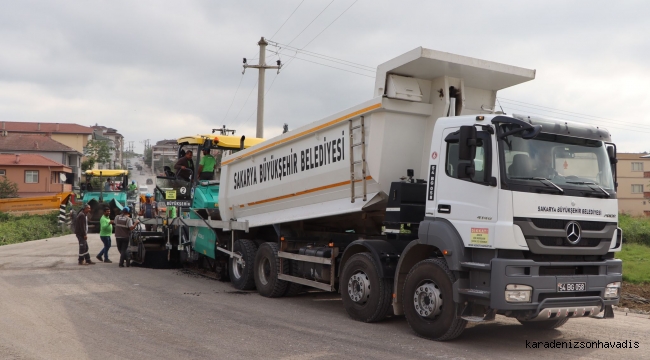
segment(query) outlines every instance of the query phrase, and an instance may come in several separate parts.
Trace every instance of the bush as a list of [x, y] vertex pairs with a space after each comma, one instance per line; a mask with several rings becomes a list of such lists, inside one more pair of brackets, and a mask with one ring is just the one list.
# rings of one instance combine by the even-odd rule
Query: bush
[[624, 214], [619, 214], [619, 226], [623, 232], [623, 242], [626, 243], [642, 244], [650, 247], [650, 219], [643, 217], [634, 217]]
[[18, 197], [18, 184], [9, 180], [4, 176], [1, 177], [0, 178], [0, 199], [5, 198], [14, 198]]
[[14, 244], [29, 241], [43, 239], [67, 234], [71, 233], [68, 228], [64, 228], [64, 232], [61, 231], [61, 227], [58, 223], [58, 212], [54, 212], [44, 215], [26, 215], [16, 216], [4, 213], [0, 213], [0, 245]]

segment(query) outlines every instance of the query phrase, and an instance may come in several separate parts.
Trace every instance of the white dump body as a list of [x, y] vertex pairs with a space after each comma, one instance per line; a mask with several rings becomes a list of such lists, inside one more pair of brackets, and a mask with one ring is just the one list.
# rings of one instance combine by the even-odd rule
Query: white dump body
[[[431, 138], [436, 119], [448, 115], [450, 104], [457, 100], [455, 115], [479, 114], [494, 107], [496, 91], [534, 78], [534, 71], [427, 49], [418, 48], [378, 66], [375, 95], [373, 99], [226, 157], [222, 161], [219, 207], [222, 219], [248, 220], [250, 227], [323, 217], [359, 211], [386, 198], [392, 183], [407, 175], [407, 169], [414, 169], [415, 178], [426, 179], [431, 146]], [[350, 137], [350, 119], [353, 127], [360, 125], [362, 116], [364, 120], [366, 173], [366, 200], [351, 198], [351, 161], [362, 161], [362, 146], [351, 148], [349, 144], [361, 142], [362, 128], [355, 129]], [[362, 164], [354, 164], [355, 195], [363, 196]], [[450, 85], [460, 93], [454, 100], [450, 99]], [[396, 87], [385, 92], [385, 84]], [[405, 91], [416, 96], [404, 96]], [[384, 94], [396, 94], [394, 99]], [[387, 82], [387, 75], [393, 75]]]

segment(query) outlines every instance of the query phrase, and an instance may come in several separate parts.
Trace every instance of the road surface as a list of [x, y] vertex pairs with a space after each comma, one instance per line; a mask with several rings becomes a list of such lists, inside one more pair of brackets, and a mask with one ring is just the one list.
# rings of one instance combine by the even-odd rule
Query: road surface
[[[455, 341], [440, 343], [417, 338], [402, 317], [395, 317], [374, 325], [353, 321], [347, 316], [338, 297], [327, 293], [309, 293], [293, 298], [268, 299], [251, 292], [235, 291], [229, 284], [175, 270], [155, 270], [143, 268], [118, 268], [117, 263], [77, 266], [77, 243], [73, 235], [56, 238], [0, 247], [0, 359], [349, 359], [494, 359], [549, 358], [630, 359], [650, 356], [650, 318], [617, 312], [614, 320], [573, 319], [558, 331], [538, 332], [525, 329], [515, 321], [498, 316], [495, 322], [471, 326]], [[533, 341], [625, 341], [638, 342], [637, 349], [533, 349]], [[101, 247], [98, 236], [91, 235], [89, 241], [92, 255]], [[116, 248], [109, 253], [113, 261], [118, 260]]]

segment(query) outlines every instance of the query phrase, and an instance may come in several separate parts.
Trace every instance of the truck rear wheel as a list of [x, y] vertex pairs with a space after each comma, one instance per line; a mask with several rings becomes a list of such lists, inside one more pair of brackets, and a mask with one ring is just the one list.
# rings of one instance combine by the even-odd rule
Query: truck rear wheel
[[228, 273], [233, 287], [239, 290], [251, 290], [255, 288], [254, 271], [254, 264], [257, 248], [257, 247], [253, 241], [245, 239], [239, 239], [234, 244], [233, 252], [242, 256], [242, 258], [239, 262], [235, 257], [229, 259]]
[[561, 319], [552, 320], [538, 321], [530, 321], [518, 320], [521, 324], [530, 329], [541, 330], [549, 330], [556, 329], [564, 325], [570, 318], [563, 318]]
[[255, 285], [259, 294], [266, 297], [279, 297], [285, 294], [288, 283], [285, 281], [278, 279], [278, 273], [281, 259], [278, 256], [278, 245], [275, 243], [266, 242], [261, 245], [258, 250], [255, 258], [254, 275]]
[[365, 322], [376, 322], [381, 320], [386, 317], [390, 308], [392, 289], [392, 283], [391, 279], [381, 278], [376, 264], [368, 253], [359, 253], [352, 256], [347, 262], [341, 276], [340, 287], [343, 305], [351, 318]]
[[454, 275], [449, 269], [444, 260], [438, 259], [428, 259], [419, 262], [412, 268], [406, 278], [403, 293], [403, 299], [404, 313], [409, 325], [419, 336], [433, 340], [442, 341], [454, 339], [462, 333], [468, 323], [456, 316], [456, 308], [453, 298], [452, 286], [456, 279]]

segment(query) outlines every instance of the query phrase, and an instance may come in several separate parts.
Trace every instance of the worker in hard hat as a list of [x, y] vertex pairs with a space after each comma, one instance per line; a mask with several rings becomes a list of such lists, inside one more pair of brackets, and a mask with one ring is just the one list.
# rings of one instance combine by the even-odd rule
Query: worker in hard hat
[[130, 264], [127, 258], [127, 250], [131, 231], [135, 229], [139, 221], [133, 221], [130, 216], [130, 208], [125, 206], [122, 210], [120, 215], [116, 216], [114, 221], [115, 225], [115, 233], [118, 250], [120, 254], [119, 267], [124, 267], [125, 260], [127, 268]]
[[[155, 219], [158, 215], [158, 206], [152, 195], [150, 193], [146, 193], [145, 198], [145, 203], [141, 204], [140, 212], [139, 215], [146, 219]], [[157, 231], [157, 226], [152, 224], [145, 224], [146, 231]]]

